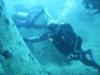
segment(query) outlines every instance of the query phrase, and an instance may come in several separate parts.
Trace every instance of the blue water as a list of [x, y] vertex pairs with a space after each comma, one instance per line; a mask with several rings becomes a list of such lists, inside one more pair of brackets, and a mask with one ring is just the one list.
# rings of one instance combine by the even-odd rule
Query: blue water
[[[82, 0], [8, 0], [4, 0], [6, 5], [6, 9], [8, 13], [12, 16], [14, 15], [15, 11], [15, 7], [21, 5], [23, 6], [30, 11], [33, 10], [35, 13], [36, 15], [36, 10], [38, 13], [38, 9], [32, 9], [32, 7], [39, 6], [43, 8], [46, 12], [46, 16], [50, 17], [49, 18], [48, 21], [44, 16], [37, 20], [36, 24], [40, 24], [42, 25], [47, 23], [48, 22], [53, 21], [57, 23], [67, 23], [71, 24], [75, 32], [76, 33], [81, 37], [83, 41], [82, 46], [85, 52], [88, 49], [92, 49], [93, 55], [95, 61], [100, 64], [100, 51], [99, 53], [100, 47], [100, 32], [99, 34], [100, 28], [100, 13], [99, 13], [95, 15], [91, 15], [92, 12], [96, 10], [94, 9], [95, 10], [90, 9], [86, 9], [84, 5], [82, 4]], [[48, 40], [45, 41], [34, 43], [26, 43], [32, 53], [36, 58], [41, 65], [46, 68], [46, 70], [50, 72], [51, 73], [47, 75], [99, 75], [97, 70], [91, 67], [87, 66], [83, 64], [79, 61], [75, 61], [69, 62], [64, 55], [59, 52], [50, 41], [49, 43]], [[32, 28], [28, 29], [21, 27], [23, 28], [18, 28], [19, 32], [20, 32], [22, 37], [26, 37], [27, 38], [31, 37], [35, 37], [38, 35], [42, 35], [47, 30], [41, 29], [40, 30]], [[87, 57], [91, 58], [88, 56], [87, 56]], [[32, 12], [31, 14], [33, 14]], [[31, 20], [30, 18], [29, 20]]]

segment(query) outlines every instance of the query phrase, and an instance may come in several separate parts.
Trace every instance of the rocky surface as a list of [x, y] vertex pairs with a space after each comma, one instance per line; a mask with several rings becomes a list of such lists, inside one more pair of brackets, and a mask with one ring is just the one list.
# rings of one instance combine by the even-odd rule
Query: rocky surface
[[0, 69], [0, 75], [45, 75], [45, 72], [43, 72], [41, 67], [40, 65], [34, 56], [33, 54], [32, 56], [32, 54], [27, 46], [24, 42], [15, 25], [12, 20], [10, 15], [8, 14], [6, 10], [5, 5], [3, 2], [3, 0], [0, 0], [0, 64], [1, 62]]

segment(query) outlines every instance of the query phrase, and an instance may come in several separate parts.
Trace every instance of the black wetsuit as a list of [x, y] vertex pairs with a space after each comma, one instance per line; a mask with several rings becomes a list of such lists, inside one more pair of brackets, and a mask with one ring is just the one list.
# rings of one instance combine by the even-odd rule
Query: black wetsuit
[[[50, 39], [50, 40], [57, 49], [58, 51], [62, 53], [65, 57], [69, 56], [70, 54], [73, 55], [72, 60], [79, 60], [84, 64], [95, 68], [99, 70], [100, 72], [100, 65], [98, 65], [95, 61], [91, 60], [86, 57], [86, 52], [82, 50], [81, 46], [82, 44], [82, 40], [73, 30], [70, 24], [61, 24], [63, 25], [58, 26], [60, 25], [53, 25], [55, 26], [50, 25], [48, 28], [50, 31], [51, 32], [46, 34], [48, 35], [44, 35], [40, 36], [40, 38], [34, 39], [30, 39], [32, 40], [26, 39], [24, 37], [25, 42], [26, 41], [34, 43], [32, 42], [38, 42], [43, 40]], [[50, 37], [48, 36], [49, 33]]]
[[73, 32], [72, 27], [68, 25], [69, 26], [65, 25], [60, 25], [62, 26], [56, 27], [58, 28], [56, 32], [52, 34], [51, 35], [52, 42], [57, 49], [62, 53], [67, 56], [72, 52], [73, 52], [74, 48], [73, 50], [74, 46], [74, 43], [76, 34]]
[[74, 32], [72, 28], [69, 24], [65, 24], [67, 25], [61, 25], [60, 27], [56, 27], [58, 28], [56, 32], [51, 35], [52, 37], [51, 36], [52, 42], [54, 45], [58, 50], [59, 51], [67, 57], [67, 56], [71, 54], [76, 55], [78, 56], [76, 57], [74, 57], [73, 60], [79, 60], [84, 64], [95, 68], [99, 70], [100, 72], [100, 65], [99, 65], [94, 61], [87, 58], [85, 53], [82, 49], [81, 47], [82, 43], [82, 39], [74, 33]]

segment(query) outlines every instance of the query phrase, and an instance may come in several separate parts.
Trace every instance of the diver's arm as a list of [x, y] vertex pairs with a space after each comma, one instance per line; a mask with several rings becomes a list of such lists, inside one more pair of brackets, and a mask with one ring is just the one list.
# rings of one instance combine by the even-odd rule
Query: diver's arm
[[24, 38], [23, 37], [24, 41], [28, 42], [32, 42], [32, 43], [36, 42], [40, 42], [48, 39], [48, 35], [46, 34], [45, 34], [41, 36], [36, 36], [32, 38]]

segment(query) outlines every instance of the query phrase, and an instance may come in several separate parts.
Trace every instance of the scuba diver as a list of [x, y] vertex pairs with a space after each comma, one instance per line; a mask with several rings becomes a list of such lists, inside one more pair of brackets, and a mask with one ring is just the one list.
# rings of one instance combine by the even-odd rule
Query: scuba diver
[[[72, 60], [79, 60], [84, 64], [92, 67], [99, 70], [100, 72], [100, 65], [96, 63], [93, 59], [92, 52], [91, 54], [91, 49], [90, 49], [86, 51], [83, 50], [81, 46], [82, 44], [82, 40], [80, 36], [75, 33], [71, 25], [67, 23], [58, 23], [52, 22], [45, 25], [39, 24], [41, 25], [37, 24], [39, 25], [35, 25], [36, 20], [40, 18], [38, 17], [41, 16], [44, 12], [45, 14], [45, 10], [44, 9], [40, 11], [35, 15], [35, 19], [34, 16], [31, 20], [31, 21], [30, 25], [25, 24], [27, 25], [25, 26], [24, 27], [28, 29], [30, 28], [45, 29], [47, 30], [47, 32], [40, 36], [36, 36], [31, 38], [23, 38], [25, 42], [29, 42], [33, 43], [42, 41], [47, 40], [48, 40], [55, 46], [57, 50], [63, 54], [66, 58], [68, 57]], [[87, 55], [89, 55], [91, 59], [89, 59], [88, 60]], [[23, 24], [22, 26], [20, 25], [19, 27], [23, 27]], [[16, 21], [17, 23], [17, 20]]]
[[[39, 36], [35, 38], [25, 38], [23, 39], [27, 42], [31, 42], [32, 43], [41, 41], [46, 40], [48, 39], [49, 41], [53, 43], [53, 44], [57, 49], [59, 51], [66, 57], [70, 57], [71, 60], [79, 60], [84, 64], [95, 68], [99, 70], [100, 72], [100, 65], [97, 64], [92, 58], [91, 49], [90, 49], [86, 51], [87, 52], [83, 51], [82, 47], [81, 49], [82, 41], [81, 37], [76, 34], [73, 30], [73, 29], [70, 24], [66, 23], [61, 24], [51, 23], [52, 24], [48, 24], [47, 27], [43, 27], [43, 28], [47, 28], [49, 31], [43, 35], [41, 36]], [[86, 54], [90, 55], [91, 59], [88, 59], [86, 55], [88, 55]]]
[[100, 0], [83, 0], [83, 4], [84, 4], [86, 9], [88, 9], [97, 10], [91, 14], [96, 14], [100, 13]]

